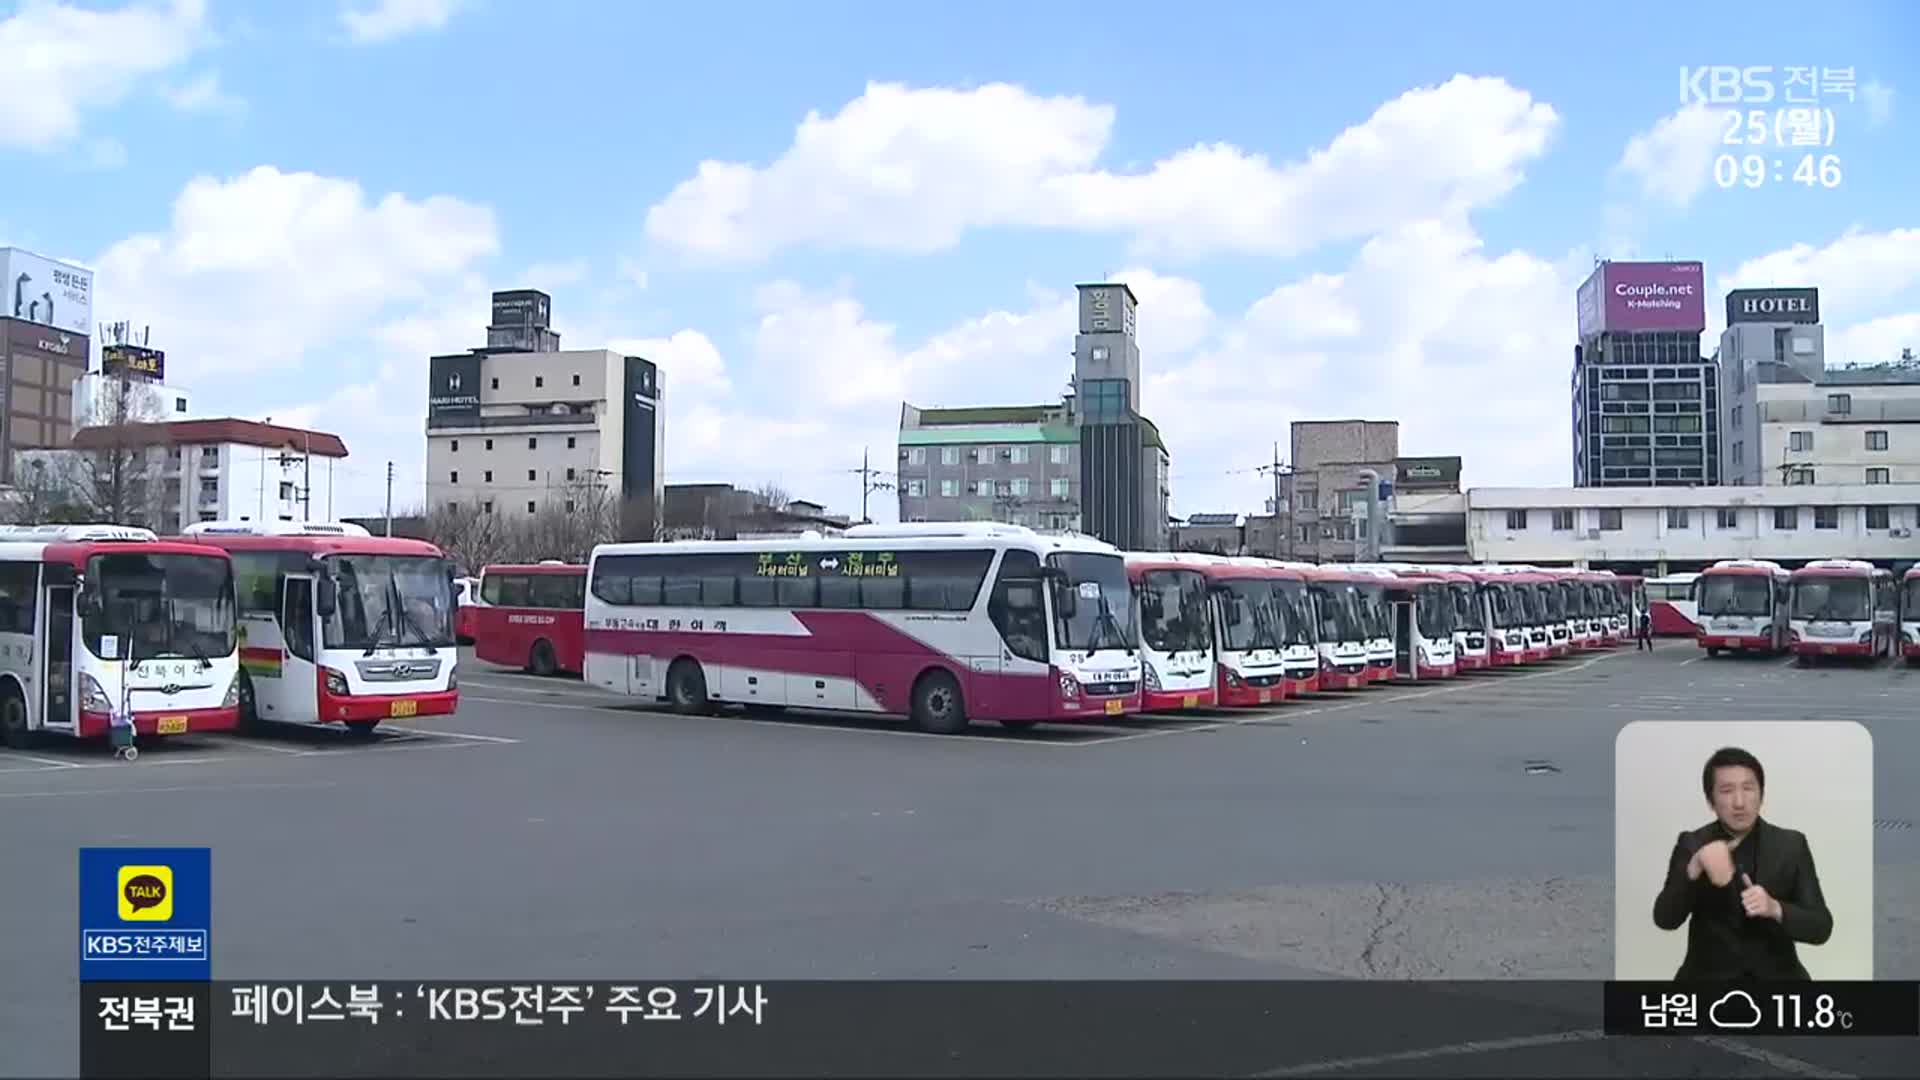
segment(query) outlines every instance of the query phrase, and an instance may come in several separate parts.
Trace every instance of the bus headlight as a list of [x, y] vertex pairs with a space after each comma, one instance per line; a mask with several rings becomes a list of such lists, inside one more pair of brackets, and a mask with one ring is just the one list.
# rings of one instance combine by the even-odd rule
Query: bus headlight
[[450, 668], [448, 675], [448, 681], [447, 690], [457, 690], [458, 686], [457, 673], [457, 664], [454, 668]]
[[1858, 642], [1862, 644], [1867, 644], [1872, 642], [1874, 638], [1874, 632], [1871, 628], [1859, 634]]
[[334, 669], [327, 668], [323, 669], [326, 689], [329, 694], [344, 696], [350, 692], [347, 681], [342, 673]]
[[1079, 697], [1081, 688], [1074, 676], [1068, 673], [1062, 673], [1059, 678], [1059, 686], [1062, 696], [1069, 699]]
[[236, 673], [223, 696], [221, 708], [230, 708], [238, 706], [240, 697], [240, 675]]
[[1155, 666], [1148, 662], [1144, 667], [1144, 675], [1145, 687], [1148, 691], [1157, 692], [1161, 690], [1161, 682]]
[[82, 673], [79, 680], [80, 698], [80, 707], [83, 712], [104, 713], [111, 714], [114, 710], [113, 704], [100, 682], [93, 675]]

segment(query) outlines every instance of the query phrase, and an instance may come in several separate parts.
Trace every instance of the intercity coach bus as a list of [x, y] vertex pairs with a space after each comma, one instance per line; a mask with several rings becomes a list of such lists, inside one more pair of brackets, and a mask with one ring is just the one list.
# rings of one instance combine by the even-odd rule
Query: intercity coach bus
[[668, 701], [678, 712], [703, 713], [718, 703], [880, 713], [910, 717], [924, 732], [958, 734], [978, 718], [1021, 730], [1044, 721], [1084, 721], [1138, 712], [1143, 671], [1127, 573], [1121, 551], [1094, 538], [994, 523], [912, 523], [853, 526], [839, 536], [599, 545], [591, 556], [586, 611], [585, 679], [615, 693]]

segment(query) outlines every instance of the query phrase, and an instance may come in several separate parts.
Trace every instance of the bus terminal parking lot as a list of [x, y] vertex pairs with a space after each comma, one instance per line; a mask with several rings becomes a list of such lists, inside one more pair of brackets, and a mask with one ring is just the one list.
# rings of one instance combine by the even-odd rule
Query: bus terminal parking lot
[[[1631, 719], [1860, 719], [1875, 734], [1877, 973], [1920, 978], [1919, 672], [1899, 665], [1795, 667], [1787, 659], [1705, 658], [1689, 640], [1664, 640], [1652, 655], [1622, 648], [1523, 669], [1290, 701], [1274, 708], [1012, 732], [987, 724], [962, 737], [925, 736], [889, 720], [808, 715], [682, 717], [589, 690], [576, 680], [539, 679], [462, 660], [460, 713], [389, 725], [364, 742], [334, 730], [145, 742], [138, 762], [115, 762], [107, 750], [50, 744], [0, 754], [0, 830], [10, 866], [0, 912], [16, 930], [0, 939], [0, 1043], [19, 1074], [68, 1074], [73, 1068], [75, 849], [88, 844], [210, 845], [214, 850], [216, 971], [222, 979], [1075, 978], [1607, 978], [1611, 973], [1613, 739]], [[1789, 1050], [1797, 1064], [1752, 1057], [1742, 1070], [1784, 1076], [1810, 1061], [1841, 1073], [1898, 1075], [1901, 1060], [1843, 1045]], [[1574, 1039], [1538, 1068], [1600, 1069], [1606, 1050]], [[1377, 1052], [1358, 1030], [1335, 1057]]]

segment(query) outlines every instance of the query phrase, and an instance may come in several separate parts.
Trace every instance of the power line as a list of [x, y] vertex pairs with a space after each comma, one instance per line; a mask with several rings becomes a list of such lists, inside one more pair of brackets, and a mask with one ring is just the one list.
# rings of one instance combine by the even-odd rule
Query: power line
[[870, 468], [868, 448], [863, 447], [862, 462], [859, 468], [845, 471], [860, 475], [862, 488], [861, 501], [861, 522], [871, 521], [868, 511], [869, 496], [875, 492], [885, 490], [897, 490], [896, 483], [878, 478], [885, 476], [896, 476], [894, 473]]

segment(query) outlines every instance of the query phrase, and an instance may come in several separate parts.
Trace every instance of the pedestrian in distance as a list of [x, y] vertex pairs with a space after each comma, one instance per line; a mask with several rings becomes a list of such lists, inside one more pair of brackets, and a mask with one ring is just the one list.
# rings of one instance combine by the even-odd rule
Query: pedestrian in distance
[[1653, 622], [1649, 608], [1642, 608], [1639, 612], [1638, 618], [1636, 651], [1644, 650], [1651, 651], [1653, 647], [1651, 642]]

